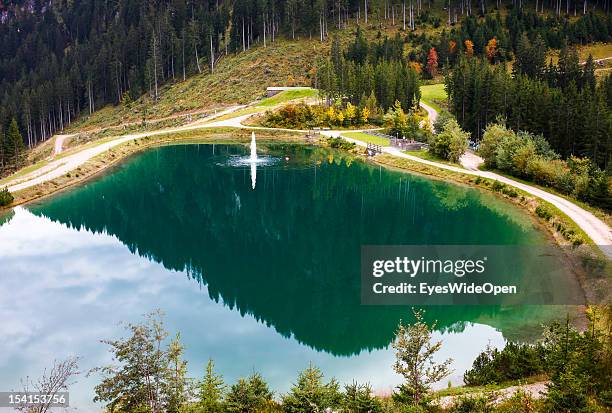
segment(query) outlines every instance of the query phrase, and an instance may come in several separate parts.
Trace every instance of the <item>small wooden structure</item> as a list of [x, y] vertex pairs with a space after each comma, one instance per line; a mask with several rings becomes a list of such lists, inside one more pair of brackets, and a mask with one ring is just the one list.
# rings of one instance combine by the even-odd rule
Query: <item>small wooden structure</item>
[[391, 137], [390, 139], [390, 145], [401, 150], [406, 151], [419, 151], [428, 148], [428, 144], [412, 140], [395, 138]]
[[371, 143], [367, 143], [366, 151], [368, 155], [369, 156], [373, 156], [377, 154], [382, 153], [382, 149], [381, 145], [379, 145]]
[[321, 128], [317, 127], [315, 127], [310, 129], [309, 129], [305, 136], [307, 141], [310, 142], [316, 139], [321, 133]]

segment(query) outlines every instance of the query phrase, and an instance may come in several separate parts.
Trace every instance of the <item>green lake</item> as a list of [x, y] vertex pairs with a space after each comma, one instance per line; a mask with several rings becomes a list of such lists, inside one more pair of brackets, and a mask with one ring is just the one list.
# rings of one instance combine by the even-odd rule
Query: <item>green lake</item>
[[[166, 327], [172, 332], [181, 331], [191, 374], [199, 377], [209, 356], [228, 382], [259, 370], [277, 392], [287, 391], [299, 371], [312, 362], [342, 382], [370, 382], [378, 392], [387, 392], [400, 381], [392, 371], [393, 353], [389, 346], [399, 319], [411, 320], [411, 308], [403, 306], [360, 306], [360, 247], [369, 244], [467, 244], [540, 245], [548, 242], [529, 216], [510, 204], [486, 192], [381, 168], [332, 150], [295, 145], [263, 144], [257, 150], [277, 161], [258, 166], [254, 190], [249, 167], [233, 165], [232, 160], [247, 153], [245, 145], [170, 145], [140, 153], [91, 182], [0, 217], [0, 260], [3, 272], [0, 290], [0, 316], [5, 321], [0, 346], [0, 388], [18, 387], [20, 377], [39, 375], [52, 360], [72, 353], [83, 356], [82, 370], [111, 361], [101, 339], [123, 335], [119, 321], [139, 321], [141, 315], [160, 307], [166, 314]], [[565, 315], [564, 308], [551, 306], [494, 307], [490, 306], [428, 307], [425, 319], [438, 321], [436, 337], [445, 340], [440, 358], [455, 358], [453, 381], [458, 384], [464, 371], [487, 344], [499, 346], [506, 340], [530, 340], [538, 335], [541, 323]], [[80, 378], [70, 398], [80, 409], [96, 409], [91, 401], [96, 377]]]

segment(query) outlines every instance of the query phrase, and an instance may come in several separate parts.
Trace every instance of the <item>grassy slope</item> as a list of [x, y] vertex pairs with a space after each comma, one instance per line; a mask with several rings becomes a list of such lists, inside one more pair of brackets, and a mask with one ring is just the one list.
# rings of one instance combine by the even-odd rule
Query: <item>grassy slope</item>
[[442, 106], [444, 106], [447, 98], [447, 94], [443, 83], [436, 84], [426, 85], [421, 86], [421, 100], [426, 104], [432, 107], [439, 112]]
[[328, 53], [329, 42], [322, 43], [315, 40], [302, 39], [298, 41], [279, 40], [266, 48], [256, 47], [244, 52], [222, 58], [213, 74], [204, 73], [190, 77], [185, 82], [179, 81], [162, 86], [159, 100], [155, 103], [145, 95], [127, 107], [123, 106], [108, 106], [72, 124], [70, 128], [70, 132], [106, 127], [128, 122], [141, 122], [145, 111], [148, 118], [162, 118], [174, 115], [214, 109], [233, 104], [245, 104], [264, 96], [267, 86], [310, 86], [317, 56]]

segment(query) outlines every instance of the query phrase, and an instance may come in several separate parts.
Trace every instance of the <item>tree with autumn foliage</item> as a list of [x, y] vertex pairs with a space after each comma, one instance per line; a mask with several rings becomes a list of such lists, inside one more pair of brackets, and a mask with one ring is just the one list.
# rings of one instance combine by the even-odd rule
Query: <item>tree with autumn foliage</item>
[[465, 50], [466, 54], [468, 57], [472, 57], [474, 54], [474, 43], [470, 40], [468, 39], [464, 41]]
[[450, 55], [455, 55], [455, 54], [457, 50], [457, 42], [454, 40], [450, 40], [448, 43], [448, 50]]
[[495, 58], [497, 54], [497, 42], [496, 38], [491, 38], [493, 39], [490, 39], [485, 47], [485, 53], [487, 58], [492, 64], [495, 63]]
[[430, 76], [433, 78], [437, 75], [438, 63], [438, 56], [435, 48], [433, 46], [428, 53], [427, 62], [427, 70]]

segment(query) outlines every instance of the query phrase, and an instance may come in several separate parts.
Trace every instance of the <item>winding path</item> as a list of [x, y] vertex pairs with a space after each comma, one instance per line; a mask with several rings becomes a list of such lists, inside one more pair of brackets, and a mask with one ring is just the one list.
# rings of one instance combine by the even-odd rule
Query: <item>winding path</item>
[[[252, 113], [218, 121], [211, 121], [215, 118], [223, 116], [245, 107], [236, 105], [205, 120], [188, 125], [144, 133], [125, 135], [111, 141], [105, 142], [53, 161], [35, 171], [7, 183], [9, 191], [14, 192], [60, 177], [82, 165], [89, 160], [121, 144], [143, 137], [200, 129], [226, 127], [257, 130], [269, 130], [295, 132], [307, 132], [303, 130], [279, 129], [243, 125], [242, 121], [253, 115]], [[612, 259], [612, 233], [608, 225], [588, 211], [561, 197], [537, 188], [488, 171], [481, 171], [477, 169], [478, 157], [472, 154], [466, 156], [469, 160], [467, 169], [459, 167], [431, 161], [403, 153], [396, 148], [388, 147], [382, 147], [384, 153], [443, 169], [465, 174], [479, 176], [499, 181], [517, 188], [542, 199], [552, 204], [572, 219], [600, 248], [608, 258]], [[361, 146], [367, 146], [364, 142], [343, 136], [342, 133], [364, 131], [360, 130], [349, 131], [345, 130], [330, 130], [321, 132], [323, 136], [334, 137], [340, 137]], [[437, 112], [428, 105], [421, 103], [432, 121], [437, 117]]]

